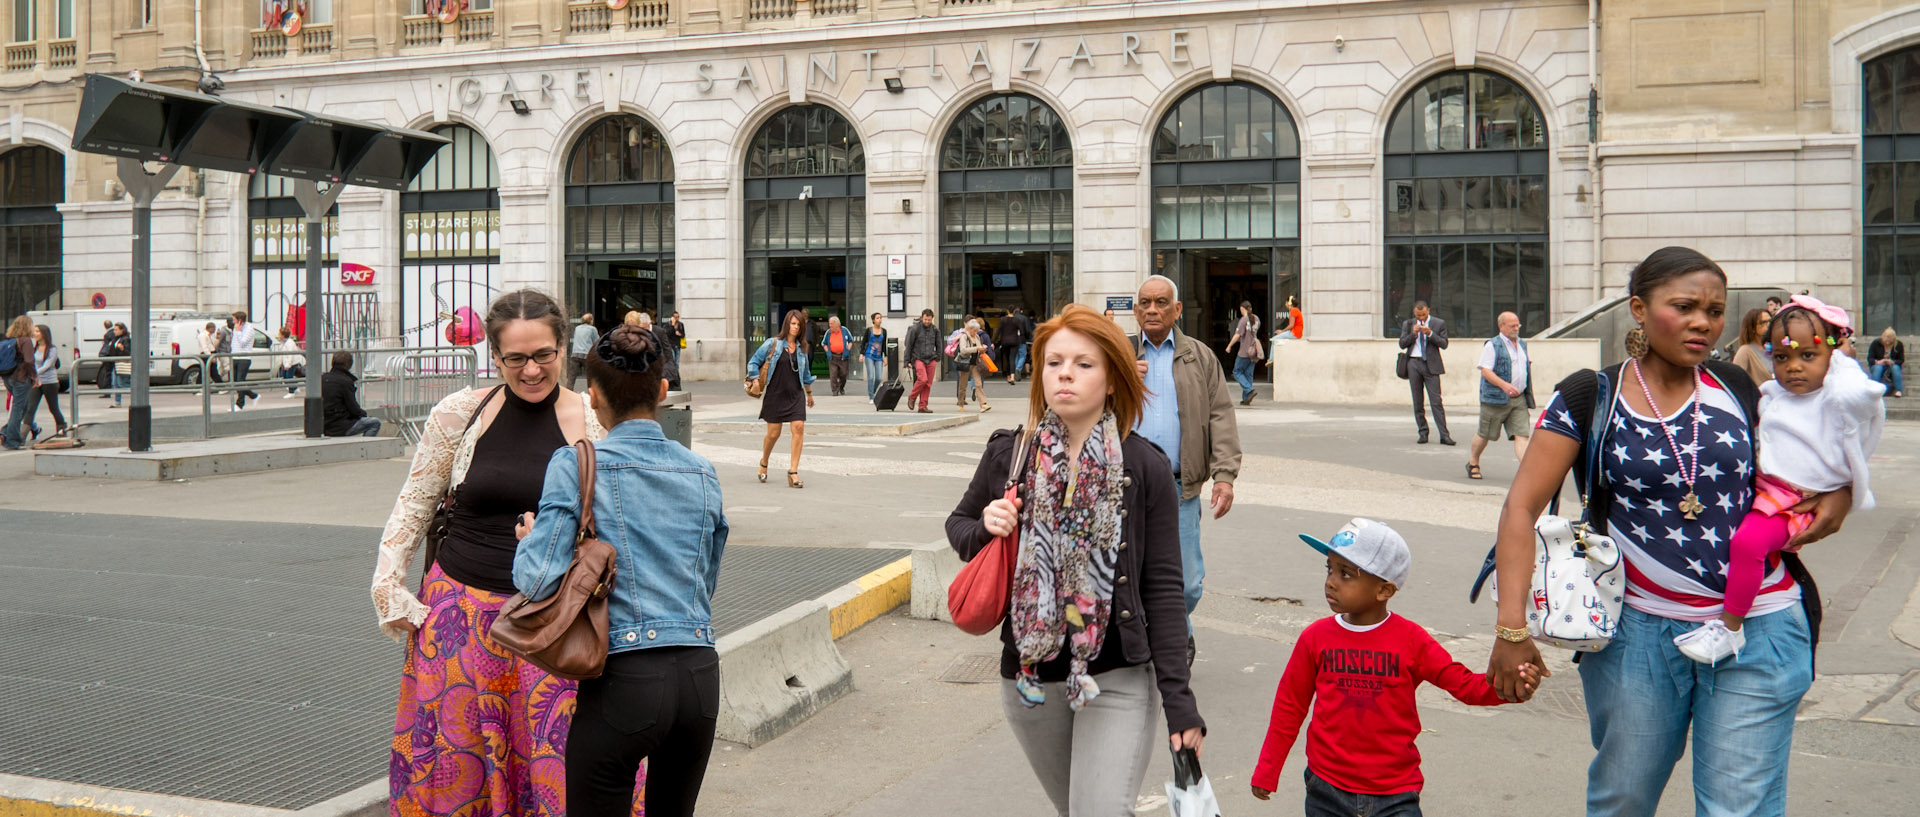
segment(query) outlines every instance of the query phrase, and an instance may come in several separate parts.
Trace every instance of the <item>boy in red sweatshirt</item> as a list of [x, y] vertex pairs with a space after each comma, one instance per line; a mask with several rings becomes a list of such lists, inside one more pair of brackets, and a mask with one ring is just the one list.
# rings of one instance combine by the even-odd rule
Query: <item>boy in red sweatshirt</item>
[[[1419, 625], [1387, 611], [1387, 602], [1407, 580], [1412, 554], [1400, 534], [1382, 523], [1356, 517], [1327, 542], [1302, 534], [1301, 538], [1327, 557], [1326, 600], [1336, 615], [1314, 622], [1303, 631], [1280, 681], [1265, 742], [1251, 780], [1253, 795], [1267, 801], [1278, 786], [1279, 773], [1313, 701], [1313, 718], [1308, 730], [1305, 813], [1309, 817], [1420, 817], [1419, 795], [1423, 782], [1415, 740], [1421, 728], [1414, 696], [1419, 682], [1433, 683], [1466, 704], [1489, 706], [1503, 704], [1483, 674], [1473, 672], [1457, 662]], [[1538, 677], [1529, 664], [1521, 667], [1531, 689]]]

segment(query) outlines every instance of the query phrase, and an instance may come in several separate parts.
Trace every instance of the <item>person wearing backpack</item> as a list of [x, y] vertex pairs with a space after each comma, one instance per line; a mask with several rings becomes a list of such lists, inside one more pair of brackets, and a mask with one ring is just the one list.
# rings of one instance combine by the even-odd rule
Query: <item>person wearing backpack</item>
[[1792, 507], [1811, 516], [1807, 529], [1768, 562], [1763, 586], [1745, 622], [1746, 653], [1716, 667], [1687, 659], [1673, 639], [1722, 614], [1730, 539], [1752, 503], [1759, 390], [1741, 367], [1707, 359], [1725, 324], [1726, 275], [1717, 264], [1691, 248], [1668, 247], [1652, 253], [1631, 272], [1629, 309], [1638, 328], [1627, 333], [1627, 362], [1600, 371], [1579, 371], [1562, 380], [1548, 403], [1501, 512], [1494, 559], [1500, 598], [1487, 674], [1501, 698], [1515, 702], [1530, 697], [1519, 668], [1544, 666], [1529, 630], [1530, 583], [1538, 535], [1533, 527], [1577, 461], [1587, 463], [1576, 475], [1592, 527], [1617, 544], [1626, 574], [1624, 601], [1612, 638], [1599, 651], [1580, 653], [1580, 673], [1596, 757], [1589, 767], [1585, 813], [1594, 817], [1651, 817], [1691, 734], [1697, 813], [1783, 814], [1796, 711], [1811, 682], [1821, 609], [1817, 587], [1794, 550], [1838, 532], [1852, 505], [1851, 487], [1816, 495]]
[[0, 446], [8, 450], [18, 450], [24, 447], [26, 441], [22, 433], [27, 414], [27, 394], [35, 385], [33, 324], [27, 316], [21, 315], [11, 321], [4, 340], [0, 340], [0, 380], [4, 380], [10, 408], [6, 425], [0, 431]]

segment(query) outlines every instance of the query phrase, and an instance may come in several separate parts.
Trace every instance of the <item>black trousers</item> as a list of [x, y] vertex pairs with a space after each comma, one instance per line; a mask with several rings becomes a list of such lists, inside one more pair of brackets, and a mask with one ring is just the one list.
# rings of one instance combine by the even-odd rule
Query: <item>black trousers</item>
[[1423, 398], [1423, 389], [1427, 403], [1431, 404], [1435, 424], [1441, 437], [1450, 437], [1446, 421], [1442, 393], [1441, 375], [1429, 373], [1427, 362], [1423, 358], [1413, 357], [1408, 361], [1408, 371], [1417, 431], [1422, 435], [1428, 434], [1428, 425]]
[[[245, 358], [233, 358], [232, 362], [234, 383], [244, 384], [248, 376], [249, 371], [253, 361]], [[246, 399], [251, 398], [258, 400], [259, 396], [257, 392], [242, 388], [236, 392], [236, 405], [244, 406]]]
[[603, 676], [580, 683], [565, 752], [567, 809], [569, 817], [623, 817], [631, 813], [636, 773], [643, 759], [649, 762], [644, 804], [649, 817], [693, 816], [715, 736], [720, 696], [718, 654], [712, 647], [658, 647], [610, 654]]
[[1018, 372], [1013, 369], [1017, 356], [1018, 344], [1002, 344], [997, 346], [994, 359], [1000, 370], [999, 376], [1003, 376], [1010, 381], [1017, 380]]

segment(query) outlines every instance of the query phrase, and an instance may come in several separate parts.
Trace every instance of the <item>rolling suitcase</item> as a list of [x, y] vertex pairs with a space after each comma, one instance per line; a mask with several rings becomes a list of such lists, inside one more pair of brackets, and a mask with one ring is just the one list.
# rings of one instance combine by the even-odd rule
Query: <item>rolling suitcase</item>
[[888, 361], [888, 380], [879, 386], [875, 393], [874, 404], [877, 411], [894, 411], [905, 393], [905, 389], [898, 379], [897, 350], [889, 348], [887, 353]]

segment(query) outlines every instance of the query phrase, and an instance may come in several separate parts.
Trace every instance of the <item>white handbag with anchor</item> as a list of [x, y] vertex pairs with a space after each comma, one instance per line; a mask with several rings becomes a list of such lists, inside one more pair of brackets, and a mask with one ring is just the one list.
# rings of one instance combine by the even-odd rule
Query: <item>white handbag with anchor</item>
[[1612, 539], [1556, 515], [1544, 515], [1535, 523], [1536, 551], [1528, 611], [1528, 628], [1531, 636], [1537, 641], [1572, 650], [1592, 652], [1604, 648], [1616, 634], [1625, 592], [1624, 571], [1619, 551]]

